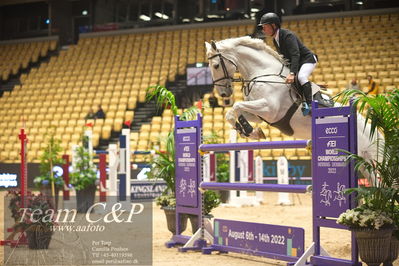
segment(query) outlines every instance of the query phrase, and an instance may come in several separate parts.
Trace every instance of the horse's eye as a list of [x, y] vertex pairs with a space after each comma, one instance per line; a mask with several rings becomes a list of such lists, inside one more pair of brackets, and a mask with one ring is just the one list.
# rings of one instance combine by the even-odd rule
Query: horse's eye
[[219, 68], [219, 64], [215, 64], [217, 65], [214, 65], [214, 69], [218, 69]]

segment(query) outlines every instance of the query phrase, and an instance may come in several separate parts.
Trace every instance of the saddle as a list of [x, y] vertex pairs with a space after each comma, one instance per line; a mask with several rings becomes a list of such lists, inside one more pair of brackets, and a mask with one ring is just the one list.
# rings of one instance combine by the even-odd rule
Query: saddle
[[[290, 124], [290, 120], [301, 104], [303, 97], [299, 83], [296, 79], [296, 82], [292, 85], [292, 89], [297, 93], [298, 97], [296, 101], [295, 100], [286, 113], [283, 118], [276, 122], [271, 123], [260, 117], [262, 120], [271, 126], [278, 128], [284, 135], [293, 136], [294, 132]], [[318, 101], [320, 107], [329, 108], [334, 106], [333, 100], [327, 95], [321, 93], [319, 89], [323, 87], [312, 83], [312, 88], [313, 100]]]

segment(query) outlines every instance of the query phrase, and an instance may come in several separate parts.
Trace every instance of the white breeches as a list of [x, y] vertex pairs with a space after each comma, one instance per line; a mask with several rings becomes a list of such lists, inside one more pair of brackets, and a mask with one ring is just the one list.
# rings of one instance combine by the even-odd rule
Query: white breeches
[[309, 81], [308, 78], [311, 75], [317, 64], [318, 63], [306, 63], [302, 65], [299, 71], [297, 76], [298, 78], [298, 80], [301, 86]]

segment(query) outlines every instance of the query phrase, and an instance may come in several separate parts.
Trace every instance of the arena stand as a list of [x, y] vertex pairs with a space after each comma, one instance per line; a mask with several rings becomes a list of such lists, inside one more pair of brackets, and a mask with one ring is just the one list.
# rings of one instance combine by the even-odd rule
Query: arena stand
[[40, 57], [45, 58], [50, 51], [54, 51], [57, 47], [57, 40], [42, 40], [42, 38], [39, 40], [31, 40], [26, 42], [14, 41], [6, 41], [0, 43], [0, 73], [2, 82], [8, 81], [11, 75], [17, 76], [22, 70], [26, 70], [30, 64], [38, 63]]
[[[93, 124], [93, 145], [98, 146], [101, 139], [110, 139], [112, 132], [120, 132], [124, 121], [133, 119], [136, 106], [145, 101], [146, 87], [156, 84], [165, 85], [167, 81], [173, 81], [177, 75], [184, 75], [187, 63], [206, 62], [204, 42], [240, 36], [252, 33], [254, 26], [252, 21], [233, 21], [168, 27], [82, 34], [78, 44], [60, 49], [58, 54], [36, 67], [31, 67], [29, 72], [19, 76], [21, 84], [14, 87], [13, 91], [4, 93], [0, 100], [0, 151], [0, 162], [18, 162], [18, 132], [23, 117], [30, 140], [28, 146], [28, 161], [37, 162], [42, 150], [46, 146], [45, 135], [51, 128], [55, 129], [56, 137], [62, 139], [62, 146], [66, 153], [70, 155], [70, 146], [79, 142], [81, 134], [88, 122]], [[320, 84], [328, 84], [330, 91], [335, 94], [345, 88], [352, 78], [357, 78], [363, 88], [366, 83], [366, 75], [371, 74], [380, 85], [380, 94], [399, 85], [399, 13], [391, 10], [378, 10], [376, 14], [365, 14], [361, 12], [352, 12], [350, 16], [342, 16], [342, 13], [288, 17], [284, 21], [284, 27], [296, 31], [306, 44], [318, 54], [320, 62], [311, 79]], [[2, 79], [6, 80], [10, 74], [18, 75], [19, 69], [29, 68], [29, 62], [35, 62], [48, 51], [55, 49], [56, 42], [44, 42], [9, 44], [0, 46], [1, 59], [6, 57], [14, 63], [1, 64]], [[143, 124], [138, 132], [131, 132], [131, 150], [148, 150], [159, 144], [162, 150], [162, 143], [158, 143], [171, 129], [173, 121], [171, 110], [165, 110], [161, 116], [154, 116], [150, 123]], [[229, 107], [208, 108], [206, 104], [207, 95], [205, 97], [204, 122], [204, 135], [214, 131], [223, 138], [224, 142], [228, 141], [230, 127], [225, 121], [224, 116]], [[259, 152], [263, 159], [270, 160], [284, 155], [289, 159], [311, 159], [306, 150], [298, 149], [275, 150], [264, 150]], [[83, 120], [90, 108], [96, 109], [100, 103], [106, 114], [106, 120]], [[293, 140], [263, 123], [261, 124], [269, 140]], [[240, 84], [235, 84], [234, 101], [242, 100]], [[136, 156], [136, 160], [144, 160], [144, 157]], [[238, 142], [246, 142], [246, 139], [239, 138]]]

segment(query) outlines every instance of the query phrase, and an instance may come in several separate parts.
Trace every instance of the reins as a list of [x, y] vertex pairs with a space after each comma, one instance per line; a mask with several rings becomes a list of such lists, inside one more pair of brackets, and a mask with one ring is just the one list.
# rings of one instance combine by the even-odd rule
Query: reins
[[224, 77], [218, 79], [213, 81], [213, 85], [215, 86], [215, 85], [227, 88], [229, 86], [225, 84], [217, 84], [217, 82], [224, 80], [229, 80], [232, 82], [239, 82], [243, 79], [239, 78], [237, 79], [230, 76], [229, 75], [225, 64], [224, 59], [228, 61], [235, 66], [237, 72], [238, 69], [237, 66], [232, 60], [225, 57], [224, 57], [220, 52], [208, 58], [208, 60], [210, 60], [216, 57], [219, 57], [222, 68], [224, 75]]
[[[262, 77], [269, 77], [276, 76], [284, 80], [286, 79], [286, 76], [282, 75], [283, 69], [284, 69], [284, 65], [285, 64], [281, 63], [281, 68], [279, 73], [277, 74], [268, 74], [260, 75], [255, 77], [250, 80], [246, 80], [242, 79], [242, 88], [241, 88], [245, 96], [248, 96], [251, 92], [253, 85], [255, 85], [257, 83], [261, 83], [280, 84], [286, 84], [286, 82], [284, 81], [272, 81], [262, 80], [258, 81], [257, 79], [261, 78]], [[245, 83], [247, 83], [246, 87], [245, 84]], [[248, 88], [247, 90], [245, 89]], [[252, 86], [251, 84], [252, 82]]]
[[225, 76], [213, 81], [213, 85], [227, 88], [231, 86], [224, 84], [218, 84], [219, 81], [228, 80], [232, 82], [241, 82], [241, 89], [246, 97], [251, 93], [253, 85], [257, 83], [281, 84], [286, 84], [286, 81], [256, 80], [262, 77], [271, 77], [276, 76], [284, 80], [285, 80], [286, 76], [282, 75], [284, 67], [284, 63], [281, 63], [281, 68], [278, 74], [266, 74], [260, 75], [255, 77], [250, 80], [246, 80], [242, 78], [235, 78], [230, 76], [228, 72], [225, 64], [225, 60], [226, 60], [233, 64], [237, 72], [238, 68], [235, 62], [230, 59], [223, 56], [218, 50], [218, 53], [208, 58], [210, 60], [216, 57], [219, 57], [221, 66]]

